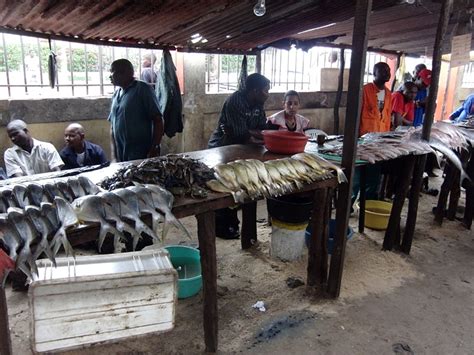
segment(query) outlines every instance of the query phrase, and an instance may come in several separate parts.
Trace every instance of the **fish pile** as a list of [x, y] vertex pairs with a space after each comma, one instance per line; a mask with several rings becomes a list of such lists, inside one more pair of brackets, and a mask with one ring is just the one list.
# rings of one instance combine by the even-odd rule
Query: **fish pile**
[[[170, 192], [159, 186], [148, 184], [131, 186], [110, 191], [105, 191], [83, 176], [62, 181], [48, 182], [42, 185], [38, 183], [3, 188], [0, 192], [1, 207], [5, 209], [0, 215], [0, 246], [6, 250], [18, 269], [22, 271], [32, 280], [32, 273], [37, 273], [36, 260], [44, 253], [55, 265], [55, 258], [62, 245], [66, 254], [74, 257], [74, 251], [67, 238], [66, 230], [81, 223], [98, 222], [100, 228], [98, 245], [100, 250], [105, 239], [109, 235], [113, 236], [115, 251], [121, 251], [126, 238], [132, 238], [133, 250], [144, 233], [156, 241], [163, 240], [172, 224], [190, 238], [188, 231], [175, 217], [171, 211], [175, 197]], [[148, 213], [152, 219], [152, 228], [148, 227], [141, 219], [143, 213]], [[161, 223], [163, 227], [160, 233], [159, 229]]]
[[213, 179], [214, 171], [206, 165], [196, 159], [192, 159], [183, 155], [170, 154], [165, 156], [144, 160], [139, 165], [131, 164], [126, 166], [121, 169], [113, 176], [102, 181], [100, 185], [103, 189], [110, 190], [131, 186], [135, 183], [161, 185], [175, 195], [189, 195], [194, 198], [203, 198], [207, 196], [206, 182]]
[[[369, 133], [361, 137], [357, 147], [356, 159], [366, 161], [372, 164], [382, 161], [398, 158], [402, 156], [413, 154], [417, 155], [430, 153], [434, 151], [428, 144], [420, 139], [417, 139], [415, 135], [409, 134], [406, 132], [396, 132]], [[330, 148], [320, 148], [318, 152], [326, 154], [342, 156], [342, 143], [338, 145], [334, 145]]]
[[236, 203], [242, 202], [247, 199], [256, 199], [264, 197], [278, 196], [289, 193], [301, 188], [306, 184], [333, 177], [333, 172], [337, 173], [339, 182], [347, 181], [345, 176], [340, 168], [316, 155], [307, 153], [299, 153], [289, 158], [285, 158], [264, 162], [254, 159], [237, 160], [226, 164], [219, 164], [214, 167], [215, 173], [215, 179], [207, 182], [207, 186], [214, 191], [232, 194]]
[[43, 184], [35, 183], [7, 185], [0, 188], [0, 213], [6, 213], [9, 207], [15, 207], [23, 209], [27, 206], [40, 206], [42, 202], [54, 202], [55, 197], [60, 197], [71, 203], [76, 198], [97, 193], [101, 190], [91, 180], [83, 176], [79, 176], [63, 180], [51, 180]]

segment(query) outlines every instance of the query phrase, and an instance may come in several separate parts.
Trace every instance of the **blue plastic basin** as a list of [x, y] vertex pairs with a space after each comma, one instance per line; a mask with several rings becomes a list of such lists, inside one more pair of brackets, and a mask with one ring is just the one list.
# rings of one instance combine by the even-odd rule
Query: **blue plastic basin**
[[[336, 222], [333, 218], [329, 222], [329, 239], [327, 245], [327, 250], [329, 255], [331, 255], [333, 251], [334, 247], [334, 239], [336, 227]], [[311, 240], [311, 234], [312, 228], [310, 223], [306, 229], [305, 234], [305, 242], [307, 247], [309, 248], [310, 238]], [[353, 235], [353, 229], [349, 226], [347, 230], [346, 239], [349, 240]]]
[[178, 272], [178, 299], [184, 299], [196, 295], [202, 287], [202, 280], [200, 258], [200, 253], [198, 249], [186, 246], [166, 246], [165, 249], [167, 249], [170, 255], [170, 259], [173, 266]]

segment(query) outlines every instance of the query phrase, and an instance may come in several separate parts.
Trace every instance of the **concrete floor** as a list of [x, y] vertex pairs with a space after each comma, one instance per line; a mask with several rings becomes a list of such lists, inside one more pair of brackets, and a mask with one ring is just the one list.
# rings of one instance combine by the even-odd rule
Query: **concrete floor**
[[[337, 300], [316, 299], [308, 295], [304, 286], [292, 289], [286, 286], [286, 279], [291, 276], [306, 279], [306, 257], [291, 263], [273, 259], [269, 254], [271, 229], [262, 219], [258, 229], [260, 243], [250, 251], [240, 251], [240, 241], [217, 240], [218, 267], [219, 353], [283, 354], [474, 354], [474, 338], [472, 334], [474, 314], [474, 233], [463, 228], [458, 221], [445, 221], [442, 227], [434, 226], [431, 210], [437, 199], [427, 195], [421, 195], [416, 235], [410, 255], [380, 251], [384, 233], [367, 229], [365, 234], [356, 233], [347, 245], [346, 258], [341, 297]], [[176, 313], [176, 325], [174, 330], [163, 334], [146, 336], [109, 345], [99, 345], [82, 350], [71, 351], [67, 354], [156, 354], [191, 354], [203, 352], [202, 309], [202, 294], [178, 302]], [[8, 291], [8, 297], [14, 354], [30, 354], [27, 294]], [[251, 307], [258, 300], [265, 301], [267, 312], [259, 312]], [[194, 236], [196, 224], [192, 217], [184, 221]], [[266, 209], [264, 203], [259, 203], [259, 218], [266, 219]], [[169, 242], [177, 242], [181, 240], [177, 235]], [[351, 218], [351, 225], [356, 225], [356, 218]], [[406, 221], [402, 214], [402, 227]], [[460, 203], [464, 204], [463, 195]]]

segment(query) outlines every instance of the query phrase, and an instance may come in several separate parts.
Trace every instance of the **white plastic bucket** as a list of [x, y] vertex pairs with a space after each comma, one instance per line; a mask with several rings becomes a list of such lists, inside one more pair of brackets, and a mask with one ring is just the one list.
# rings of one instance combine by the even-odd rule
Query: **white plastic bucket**
[[275, 257], [285, 261], [291, 261], [296, 260], [302, 256], [304, 250], [305, 240], [305, 231], [308, 223], [293, 224], [280, 221], [272, 218], [272, 225], [271, 248], [270, 253], [272, 257]]

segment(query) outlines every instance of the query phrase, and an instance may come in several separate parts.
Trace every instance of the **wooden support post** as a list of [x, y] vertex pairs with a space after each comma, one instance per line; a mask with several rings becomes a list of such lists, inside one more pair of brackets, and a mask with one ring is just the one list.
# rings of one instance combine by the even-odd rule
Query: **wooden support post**
[[413, 173], [413, 177], [411, 183], [410, 195], [406, 225], [404, 234], [402, 242], [401, 251], [409, 255], [411, 248], [416, 220], [417, 213], [419, 200], [419, 195], [421, 191], [422, 181], [423, 177], [423, 173], [426, 161], [426, 154], [421, 156], [415, 156], [415, 165]]
[[0, 284], [0, 355], [11, 355], [12, 353], [10, 333], [9, 328], [8, 311], [6, 299], [5, 289]]
[[[317, 189], [314, 194], [313, 209], [311, 219], [312, 233], [309, 245], [307, 276], [307, 286], [315, 286], [320, 288], [327, 283], [327, 259], [328, 261], [326, 238], [327, 240], [327, 222], [326, 218], [328, 206], [328, 189]], [[324, 262], [326, 265], [324, 268]]]
[[372, 6], [372, 0], [357, 0], [355, 12], [353, 35], [353, 39], [347, 103], [343, 147], [343, 153], [341, 165], [344, 170], [349, 183], [340, 185], [338, 200], [337, 198], [335, 245], [331, 259], [328, 283], [328, 292], [331, 297], [335, 298], [339, 296], [340, 292], [344, 261], [346, 241], [346, 234], [350, 210], [352, 185], [357, 147], [357, 140], [359, 128], [362, 90], [367, 48], [367, 39], [368, 23]]
[[257, 241], [256, 212], [257, 214], [257, 202], [252, 202], [242, 205], [242, 218], [241, 241], [241, 249], [247, 249], [253, 246]]
[[[465, 207], [465, 211], [462, 223], [467, 229], [471, 229], [471, 227], [474, 215], [474, 183], [468, 183], [466, 187]], [[470, 149], [470, 159], [466, 168], [466, 172], [471, 179], [474, 180], [474, 149]]]
[[203, 322], [205, 342], [205, 352], [216, 352], [218, 345], [218, 320], [217, 297], [217, 280], [216, 259], [215, 226], [215, 215], [214, 211], [209, 211], [196, 216], [198, 224], [198, 235], [203, 283]]
[[334, 107], [334, 130], [333, 134], [338, 135], [339, 133], [339, 120], [340, 122], [339, 112], [340, 104], [342, 96], [344, 80], [345, 59], [344, 54], [344, 50], [343, 46], [340, 50], [340, 63], [338, 81], [338, 87], [335, 100]]
[[412, 178], [416, 157], [414, 156], [407, 156], [402, 159], [403, 172], [398, 175], [395, 185], [395, 195], [388, 225], [385, 235], [383, 246], [383, 250], [393, 250], [394, 244], [398, 250], [400, 244], [400, 239], [399, 235], [400, 231], [400, 224], [401, 212], [403, 208], [404, 202], [407, 195]]
[[366, 196], [367, 174], [367, 165], [366, 165], [359, 167], [360, 171], [360, 180], [359, 184], [360, 188], [359, 197], [359, 225], [358, 227], [359, 233], [364, 233], [365, 223], [366, 200]]
[[262, 74], [262, 67], [261, 54], [261, 50], [258, 50], [256, 54], [256, 73]]
[[[422, 139], [429, 141], [431, 129], [433, 122], [435, 112], [441, 66], [442, 47], [445, 40], [444, 38], [446, 33], [451, 12], [453, 0], [443, 0], [441, 8], [433, 52], [432, 69], [432, 76], [429, 95], [427, 101], [424, 121], [422, 131]], [[417, 205], [413, 206], [415, 201], [409, 207], [408, 212], [407, 223], [405, 228], [404, 241], [411, 246], [412, 241], [416, 224], [417, 212]], [[422, 178], [426, 161], [426, 155], [423, 155], [419, 161], [419, 165], [415, 170], [416, 176], [414, 176], [412, 183], [412, 191], [419, 193], [422, 187]], [[418, 196], [413, 193], [412, 198], [416, 198], [416, 204], [418, 204]], [[409, 250], [404, 252], [410, 253]]]

